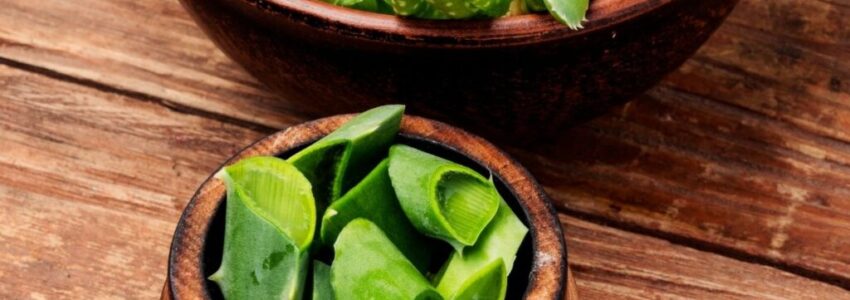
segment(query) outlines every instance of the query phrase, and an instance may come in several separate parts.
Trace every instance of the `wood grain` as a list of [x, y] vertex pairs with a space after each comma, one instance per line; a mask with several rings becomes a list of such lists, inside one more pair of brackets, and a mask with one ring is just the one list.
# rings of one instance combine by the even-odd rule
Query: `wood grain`
[[565, 229], [572, 269], [577, 278], [580, 299], [815, 299], [850, 299], [850, 294], [840, 288], [804, 278], [766, 266], [745, 263], [726, 257], [672, 244], [667, 241], [614, 229], [567, 216], [562, 214], [561, 219]]
[[125, 298], [154, 299], [163, 280], [170, 238], [180, 212], [202, 179], [209, 175], [227, 157], [260, 136], [255, 132], [216, 121], [174, 112], [160, 105], [138, 101], [29, 73], [0, 66], [0, 167], [0, 259], [0, 299], [106, 299]]
[[[0, 299], [99, 299], [116, 298], [149, 299], [157, 296], [164, 278], [167, 250], [178, 215], [198, 184], [226, 158], [261, 134], [222, 123], [174, 112], [159, 105], [147, 103], [6, 67], [0, 67], [0, 112], [0, 143], [12, 147], [0, 147], [0, 163], [6, 172], [0, 173], [0, 249], [0, 282]], [[836, 299], [846, 294], [840, 289], [764, 266], [750, 264], [654, 239], [562, 216], [582, 299], [709, 297], [706, 287], [725, 292], [725, 285], [746, 278], [754, 291], [741, 294], [742, 284], [730, 285], [728, 294], [744, 298], [762, 298], [766, 295], [787, 295], [789, 299], [808, 299], [806, 295], [794, 291], [816, 291], [811, 295], [828, 295]], [[141, 181], [138, 185], [125, 184], [130, 178]]]
[[764, 263], [850, 288], [850, 155], [850, 80], [850, 7], [827, 1], [743, 1], [724, 26], [695, 57], [647, 95], [591, 123], [567, 133], [564, 141], [535, 152], [516, 150], [564, 210], [614, 220], [623, 228], [638, 228], [647, 233], [754, 262]]
[[[165, 252], [177, 215], [194, 189], [223, 159], [273, 127], [284, 127], [300, 120], [218, 52], [194, 26], [175, 1], [80, 0], [75, 2], [3, 0], [0, 12], [0, 63], [17, 68], [0, 67], [0, 164], [8, 171], [0, 172], [0, 216], [11, 221], [0, 223], [0, 254], [6, 263], [0, 266], [1, 298], [154, 298], [164, 275]], [[542, 182], [564, 213], [620, 228], [607, 230], [631, 236], [618, 229], [655, 236], [679, 244], [727, 256], [726, 264], [694, 262], [718, 274], [712, 286], [720, 288], [737, 280], [761, 287], [764, 282], [746, 281], [753, 273], [724, 271], [777, 267], [801, 276], [788, 279], [782, 291], [809, 290], [841, 293], [827, 286], [813, 285], [811, 278], [850, 288], [850, 215], [850, 109], [850, 6], [842, 0], [743, 0], [728, 21], [694, 59], [641, 99], [591, 123], [564, 134], [564, 139], [533, 151], [510, 149]], [[625, 248], [632, 240], [594, 234], [584, 244], [568, 241], [573, 253], [581, 296], [649, 298], [667, 291], [684, 299], [701, 295], [692, 284], [672, 284], [657, 277], [616, 275], [617, 264], [595, 270], [601, 259], [581, 258], [582, 250], [605, 253], [603, 246], [621, 246], [626, 254], [602, 256], [626, 266], [646, 263], [646, 268], [684, 282], [683, 271], [652, 260], [626, 260], [632, 253], [655, 253], [650, 249]], [[127, 274], [120, 270], [90, 266], [105, 259], [113, 247], [142, 271]], [[102, 229], [68, 229], [107, 220], [125, 226]], [[52, 248], [51, 234], [61, 238], [66, 254]], [[672, 251], [695, 255], [687, 247], [671, 246]], [[66, 208], [76, 220], [61, 221]], [[567, 225], [567, 236], [580, 229]]]

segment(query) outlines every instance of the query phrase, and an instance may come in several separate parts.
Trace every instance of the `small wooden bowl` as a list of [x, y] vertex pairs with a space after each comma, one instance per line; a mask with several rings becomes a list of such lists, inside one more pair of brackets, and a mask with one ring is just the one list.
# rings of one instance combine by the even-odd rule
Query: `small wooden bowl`
[[[544, 191], [522, 166], [487, 141], [449, 125], [419, 117], [405, 116], [397, 142], [408, 144], [466, 165], [485, 174], [491, 171], [498, 188], [505, 199], [530, 229], [530, 236], [520, 248], [514, 268], [509, 279], [509, 299], [516, 299], [524, 296], [528, 299], [561, 299], [565, 297], [568, 278], [566, 249], [560, 223], [555, 211]], [[221, 296], [215, 285], [206, 279], [219, 266], [223, 242], [225, 185], [220, 180], [210, 177], [201, 186], [185, 209], [174, 234], [169, 260], [167, 280], [162, 295], [162, 299], [214, 299]], [[224, 164], [229, 165], [242, 158], [260, 155], [287, 156], [326, 135], [350, 119], [353, 115], [339, 115], [306, 123], [286, 129], [263, 139], [245, 149]]]
[[583, 30], [573, 31], [546, 14], [532, 14], [489, 20], [434, 21], [409, 19], [334, 6], [318, 0], [180, 0], [196, 21], [222, 50], [254, 76], [277, 92], [302, 114], [317, 117], [364, 110], [381, 104], [406, 103], [410, 112], [452, 123], [490, 138], [531, 140], [557, 136], [568, 126], [598, 115], [644, 91], [691, 56], [731, 11], [738, 0], [593, 0]]

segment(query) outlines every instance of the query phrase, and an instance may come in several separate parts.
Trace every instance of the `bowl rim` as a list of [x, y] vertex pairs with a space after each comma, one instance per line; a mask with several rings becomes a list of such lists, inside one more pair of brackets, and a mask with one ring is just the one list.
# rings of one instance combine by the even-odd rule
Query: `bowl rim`
[[[405, 115], [399, 134], [438, 144], [466, 157], [491, 171], [503, 181], [507, 190], [514, 195], [527, 218], [533, 253], [531, 271], [525, 297], [529, 299], [562, 299], [567, 291], [568, 277], [566, 244], [557, 212], [542, 188], [526, 169], [511, 157], [484, 139], [447, 124], [420, 117]], [[169, 253], [166, 283], [163, 290], [163, 299], [185, 299], [208, 298], [202, 267], [204, 245], [206, 241], [206, 235], [225, 194], [224, 184], [211, 175], [201, 185], [183, 211], [174, 233]], [[263, 138], [245, 148], [222, 164], [218, 169], [250, 156], [263, 155], [275, 155], [311, 143], [328, 134], [355, 115], [347, 114], [323, 118], [293, 126]]]
[[[273, 23], [280, 17], [313, 29], [360, 40], [377, 41], [396, 44], [408, 44], [462, 48], [489, 46], [522, 45], [585, 35], [592, 32], [606, 29], [676, 2], [685, 0], [599, 0], [591, 1], [586, 20], [581, 30], [572, 30], [546, 13], [534, 13], [491, 19], [465, 20], [428, 20], [407, 18], [337, 6], [318, 0], [229, 0], [240, 5], [247, 5], [254, 13], [258, 11], [270, 16]], [[273, 25], [273, 29], [285, 29], [281, 25]]]

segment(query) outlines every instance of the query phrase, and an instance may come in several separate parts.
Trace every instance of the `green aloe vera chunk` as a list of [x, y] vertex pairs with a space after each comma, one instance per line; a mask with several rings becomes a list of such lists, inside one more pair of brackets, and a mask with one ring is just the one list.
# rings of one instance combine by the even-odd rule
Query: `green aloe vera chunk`
[[392, 10], [395, 14], [403, 16], [413, 16], [418, 14], [422, 11], [425, 10], [428, 5], [424, 0], [387, 0], [387, 2], [392, 8]]
[[544, 11], [548, 10], [547, 9], [546, 5], [543, 0], [526, 0], [524, 1], [526, 10], [534, 12]]
[[451, 19], [464, 19], [469, 18], [475, 16], [478, 12], [476, 8], [471, 1], [467, 0], [426, 0], [429, 4], [446, 15]]
[[300, 299], [308, 267], [309, 251], [315, 229], [316, 212], [309, 182], [295, 167], [283, 160], [273, 157], [252, 157], [240, 161], [233, 165], [223, 168], [216, 176], [224, 181], [227, 188], [225, 237], [221, 267], [209, 278], [219, 285], [226, 299]]
[[488, 299], [490, 300], [505, 299], [507, 287], [507, 272], [503, 260], [497, 259], [474, 274], [464, 282], [463, 286], [453, 295], [446, 299], [461, 300]]
[[[507, 276], [511, 271], [519, 248], [528, 231], [527, 227], [522, 223], [504, 201], [501, 200], [498, 212], [474, 246], [464, 249], [464, 253], [453, 252], [448, 261], [435, 278], [437, 289], [446, 299], [471, 299], [458, 296], [485, 293], [490, 289], [505, 289]], [[501, 261], [505, 269], [504, 280], [496, 280], [491, 278], [493, 271], [488, 269], [495, 261]], [[499, 299], [504, 299], [504, 292], [500, 292], [501, 296]], [[488, 297], [483, 299], [497, 299]]]
[[339, 234], [350, 221], [359, 218], [367, 219], [378, 226], [405, 256], [409, 260], [423, 273], [429, 265], [431, 256], [430, 251], [432, 247], [428, 244], [429, 239], [419, 234], [403, 213], [390, 181], [388, 170], [389, 161], [385, 159], [357, 185], [327, 209], [322, 219], [320, 235], [324, 245], [333, 245]]
[[335, 253], [335, 258], [331, 268], [331, 284], [335, 295], [345, 295], [345, 299], [442, 299], [426, 279], [416, 268], [395, 246], [378, 226], [366, 219], [357, 219], [348, 223], [342, 231], [334, 245]]
[[329, 265], [317, 260], [313, 262], [313, 285], [312, 300], [335, 300], [330, 280], [330, 276], [331, 270]]
[[423, 8], [413, 16], [417, 18], [426, 19], [439, 20], [443, 20], [452, 19], [448, 14], [433, 7], [433, 6], [426, 2]]
[[362, 10], [383, 13], [391, 13], [391, 9], [389, 12], [384, 0], [325, 0], [329, 3], [339, 6], [347, 7]]
[[404, 109], [404, 105], [386, 105], [369, 110], [358, 115], [333, 132], [287, 159], [300, 170], [313, 185], [313, 192], [320, 212], [353, 186], [371, 170], [373, 166], [386, 156], [387, 150], [394, 139], [399, 129]]
[[570, 28], [575, 30], [578, 29], [583, 28], [582, 23], [585, 19], [589, 4], [589, 0], [542, 0], [549, 11], [551, 15], [561, 22], [565, 24]]
[[426, 235], [447, 241], [459, 252], [465, 246], [474, 245], [479, 236], [498, 210], [500, 198], [494, 184], [473, 170], [458, 164], [405, 145], [395, 145], [390, 148], [389, 176], [404, 213], [418, 230]]
[[507, 13], [509, 9], [511, 4], [511, 0], [469, 0], [476, 9], [482, 15], [493, 18], [503, 16]]

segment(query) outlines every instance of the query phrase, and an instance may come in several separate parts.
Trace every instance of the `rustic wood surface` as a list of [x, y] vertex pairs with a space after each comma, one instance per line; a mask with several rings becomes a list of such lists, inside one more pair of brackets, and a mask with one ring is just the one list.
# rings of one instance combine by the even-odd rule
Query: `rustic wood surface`
[[[564, 134], [563, 139], [531, 149], [506, 147], [539, 178], [562, 213], [570, 260], [582, 299], [754, 298], [759, 299], [850, 299], [850, 0], [743, 0], [729, 19], [695, 57], [640, 99]], [[0, 183], [0, 299], [152, 299], [158, 297], [164, 279], [168, 246], [178, 216], [196, 187], [225, 159], [260, 136], [304, 120], [287, 112], [287, 103], [274, 97], [220, 53], [193, 24], [175, 0], [48, 0], [44, 1], [0, 0]]]

